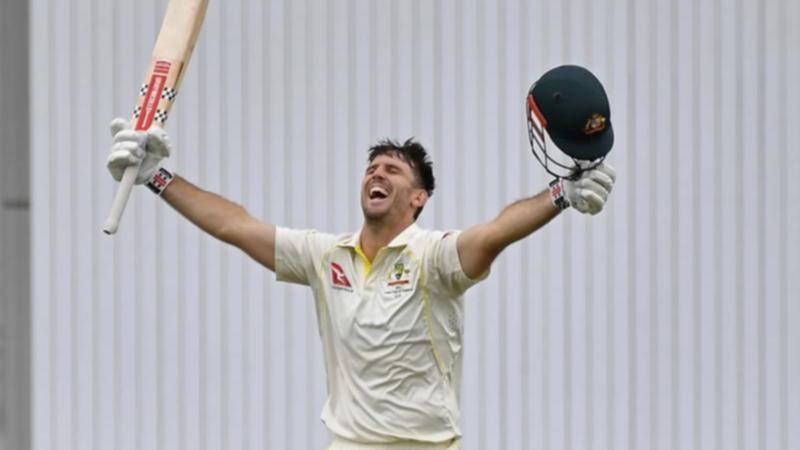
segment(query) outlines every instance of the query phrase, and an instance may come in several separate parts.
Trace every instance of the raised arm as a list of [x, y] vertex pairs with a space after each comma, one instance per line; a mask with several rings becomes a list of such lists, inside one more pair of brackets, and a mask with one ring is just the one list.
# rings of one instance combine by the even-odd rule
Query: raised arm
[[533, 197], [514, 202], [503, 209], [499, 215], [492, 221], [474, 226], [466, 230], [458, 236], [457, 247], [462, 268], [467, 276], [474, 278], [484, 274], [498, 255], [509, 245], [531, 234], [557, 216], [561, 210], [570, 206], [582, 213], [597, 214], [602, 210], [615, 181], [616, 176], [613, 168], [605, 163], [585, 173], [576, 181], [560, 180], [552, 186], [550, 190], [544, 191]]
[[202, 190], [177, 175], [161, 194], [162, 198], [178, 212], [207, 233], [226, 243], [236, 246], [262, 265], [273, 271], [275, 270], [275, 245], [276, 227], [272, 224], [266, 223], [252, 217], [243, 207], [216, 194]]
[[143, 184], [159, 195], [177, 211], [208, 234], [237, 247], [270, 270], [275, 271], [275, 245], [276, 229], [274, 225], [262, 222], [252, 217], [243, 207], [220, 196], [200, 189], [179, 176], [174, 176], [160, 166], [160, 161], [171, 153], [171, 146], [166, 133], [161, 128], [154, 128], [147, 132], [131, 130], [125, 119], [115, 119], [111, 125], [114, 142], [106, 165], [113, 176], [119, 182], [126, 167], [140, 163], [140, 170], [135, 184]]
[[559, 214], [560, 210], [551, 203], [549, 192], [545, 191], [533, 197], [517, 201], [505, 207], [494, 220], [468, 228], [458, 236], [457, 246], [462, 268], [467, 276], [471, 278], [477, 278], [488, 270], [495, 259], [507, 246], [529, 235], [547, 223]]

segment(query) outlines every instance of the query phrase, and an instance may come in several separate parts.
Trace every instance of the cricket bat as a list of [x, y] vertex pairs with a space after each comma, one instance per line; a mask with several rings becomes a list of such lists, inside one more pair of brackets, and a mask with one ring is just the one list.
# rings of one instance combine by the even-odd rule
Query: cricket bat
[[[131, 126], [135, 129], [145, 131], [155, 124], [163, 127], [177, 95], [179, 87], [199, 35], [209, 0], [170, 0], [166, 12], [161, 29], [153, 49], [152, 58], [144, 85], [140, 89], [138, 102], [134, 110]], [[106, 222], [102, 231], [110, 235], [116, 232], [139, 170], [139, 165], [126, 168], [120, 182]]]

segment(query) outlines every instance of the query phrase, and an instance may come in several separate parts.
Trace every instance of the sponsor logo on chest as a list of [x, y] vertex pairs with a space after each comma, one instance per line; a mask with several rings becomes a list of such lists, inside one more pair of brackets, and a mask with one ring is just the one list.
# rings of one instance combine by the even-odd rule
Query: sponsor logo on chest
[[342, 266], [335, 262], [331, 262], [330, 266], [331, 276], [331, 284], [333, 289], [345, 290], [349, 292], [353, 292], [352, 285], [347, 276]]

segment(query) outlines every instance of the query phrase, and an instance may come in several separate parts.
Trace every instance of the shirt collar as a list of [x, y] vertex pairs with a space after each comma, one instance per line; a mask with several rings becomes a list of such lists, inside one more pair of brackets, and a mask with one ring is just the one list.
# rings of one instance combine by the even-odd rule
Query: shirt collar
[[[419, 226], [414, 222], [393, 239], [386, 247], [389, 248], [394, 248], [405, 247], [411, 239], [419, 230]], [[341, 247], [346, 247], [354, 249], [360, 244], [360, 230], [358, 230], [338, 245]]]

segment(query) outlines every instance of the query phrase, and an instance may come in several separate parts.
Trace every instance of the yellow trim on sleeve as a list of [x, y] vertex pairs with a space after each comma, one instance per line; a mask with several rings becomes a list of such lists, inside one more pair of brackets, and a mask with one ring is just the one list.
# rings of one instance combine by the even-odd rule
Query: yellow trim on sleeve
[[365, 280], [369, 275], [372, 269], [372, 264], [360, 246], [360, 243], [354, 247], [355, 251], [361, 258], [365, 268], [365, 272], [364, 276]]

